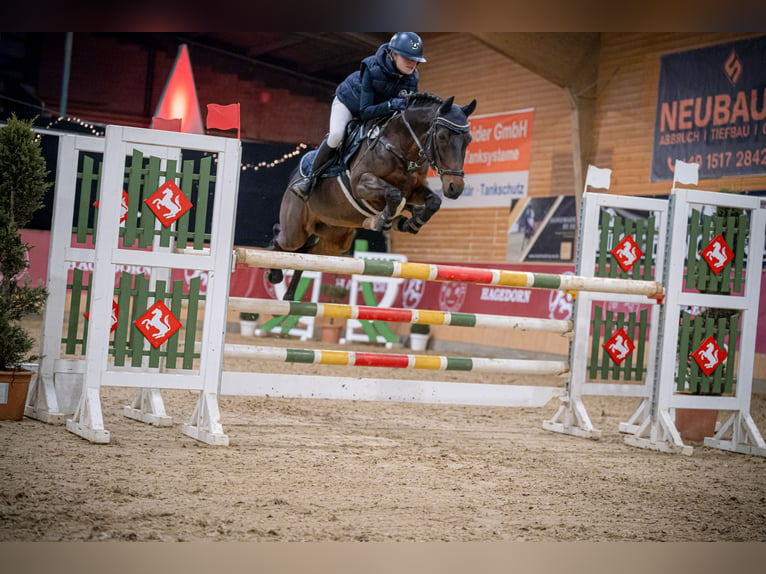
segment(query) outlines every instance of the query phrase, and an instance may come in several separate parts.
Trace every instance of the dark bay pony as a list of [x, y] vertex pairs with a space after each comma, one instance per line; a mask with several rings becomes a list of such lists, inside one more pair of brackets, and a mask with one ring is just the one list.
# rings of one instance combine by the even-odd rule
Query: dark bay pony
[[[316, 186], [308, 201], [304, 202], [289, 190], [300, 174], [298, 168], [293, 174], [282, 199], [279, 224], [274, 227], [275, 235], [269, 249], [325, 255], [340, 255], [350, 250], [357, 227], [385, 231], [391, 229], [415, 234], [440, 208], [442, 199], [427, 186], [427, 175], [430, 167], [440, 177], [444, 196], [450, 199], [460, 197], [464, 187], [463, 165], [467, 146], [471, 140], [468, 116], [475, 110], [476, 100], [462, 107], [454, 103], [454, 96], [446, 100], [427, 92], [408, 95], [406, 109], [391, 116], [366, 123], [362, 140], [346, 168], [330, 170], [318, 179]], [[301, 274], [300, 270], [296, 270], [284, 299], [292, 299]], [[273, 284], [283, 280], [282, 270], [272, 269], [268, 277]]]

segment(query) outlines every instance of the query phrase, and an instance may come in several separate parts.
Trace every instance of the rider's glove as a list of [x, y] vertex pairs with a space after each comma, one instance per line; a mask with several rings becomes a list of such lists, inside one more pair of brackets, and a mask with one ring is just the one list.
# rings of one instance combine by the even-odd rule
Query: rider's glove
[[389, 109], [393, 111], [403, 111], [406, 107], [406, 100], [403, 98], [394, 98], [388, 101]]

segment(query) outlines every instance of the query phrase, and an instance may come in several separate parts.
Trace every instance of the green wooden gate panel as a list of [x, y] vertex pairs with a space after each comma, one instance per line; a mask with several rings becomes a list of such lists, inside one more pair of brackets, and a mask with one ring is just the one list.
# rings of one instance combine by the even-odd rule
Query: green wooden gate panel
[[[180, 247], [193, 243], [194, 249], [202, 250], [211, 239], [205, 225], [216, 179], [212, 157], [183, 160], [180, 174], [177, 160], [167, 160], [163, 171], [160, 157], [145, 156], [138, 149], [126, 161], [124, 183], [128, 199], [128, 214], [120, 232], [123, 247], [149, 248], [158, 234], [161, 246], [169, 247], [173, 236]], [[145, 362], [152, 368], [160, 367], [163, 357], [167, 368], [193, 369], [195, 360], [201, 356], [194, 352], [197, 327], [201, 319], [200, 302], [206, 298], [201, 293], [201, 279], [191, 279], [188, 293], [183, 293], [184, 281], [173, 281], [169, 291], [166, 281], [157, 281], [154, 290], [149, 289], [149, 277], [119, 272], [114, 293], [120, 312], [118, 324], [111, 336], [110, 351], [116, 366], [140, 366]], [[95, 204], [98, 200], [103, 158], [82, 154], [78, 168], [78, 185], [73, 223], [73, 233], [77, 242], [83, 244], [95, 237], [97, 217]], [[61, 339], [67, 355], [85, 355], [88, 323], [83, 316], [90, 309], [90, 284], [92, 272], [74, 268], [71, 283], [67, 285], [70, 295], [70, 313]], [[156, 224], [157, 219], [145, 200], [159, 188], [161, 179], [179, 179], [181, 189], [194, 206], [176, 221], [175, 229]], [[163, 300], [182, 324], [182, 328], [158, 349], [146, 344], [144, 336], [133, 323], [157, 300]]]
[[[656, 215], [650, 215], [644, 218], [638, 218], [634, 219], [613, 214], [604, 209], [601, 213], [599, 224], [599, 247], [594, 276], [626, 279], [649, 280], [655, 280], [652, 258], [654, 254], [654, 247], [658, 236]], [[627, 272], [622, 269], [610, 251], [627, 235], [631, 235], [643, 253], [634, 266]]]
[[[593, 305], [593, 315], [591, 321], [593, 335], [591, 341], [590, 358], [588, 364], [588, 378], [595, 379], [617, 381], [643, 381], [646, 373], [645, 367], [646, 347], [649, 328], [649, 309], [644, 309], [631, 313], [607, 311], [600, 305]], [[604, 345], [618, 329], [623, 329], [633, 342], [635, 347], [622, 363], [618, 365], [605, 350]]]

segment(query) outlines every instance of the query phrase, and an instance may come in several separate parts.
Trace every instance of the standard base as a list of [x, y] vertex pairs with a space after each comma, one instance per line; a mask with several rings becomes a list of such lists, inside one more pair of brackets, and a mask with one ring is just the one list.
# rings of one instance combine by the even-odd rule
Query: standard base
[[563, 398], [559, 409], [551, 419], [542, 423], [542, 427], [546, 430], [574, 436], [596, 440], [600, 439], [601, 435], [601, 431], [594, 428], [590, 420], [586, 410], [581, 400], [577, 399], [569, 400]]
[[123, 408], [123, 415], [134, 420], [160, 427], [172, 426], [173, 422], [172, 417], [167, 415], [164, 406], [159, 389], [140, 389], [137, 393], [131, 405]]

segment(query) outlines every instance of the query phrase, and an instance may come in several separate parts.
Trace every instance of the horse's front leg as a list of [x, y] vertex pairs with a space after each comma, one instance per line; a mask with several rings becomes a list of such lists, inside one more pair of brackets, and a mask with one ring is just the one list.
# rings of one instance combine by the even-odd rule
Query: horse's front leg
[[396, 218], [395, 227], [398, 231], [417, 234], [423, 225], [428, 222], [433, 215], [440, 209], [441, 203], [441, 198], [431, 190], [423, 187], [421, 191], [425, 191], [424, 196], [424, 203], [412, 206], [411, 210], [412, 214], [411, 218], [399, 217]]
[[404, 201], [402, 193], [399, 189], [392, 187], [388, 187], [385, 191], [385, 195], [386, 205], [383, 211], [375, 222], [375, 231], [387, 231], [391, 229], [394, 218], [402, 210]]
[[404, 197], [401, 191], [384, 180], [371, 174], [365, 174], [361, 177], [356, 189], [360, 198], [369, 202], [377, 202], [382, 198], [386, 204], [374, 223], [374, 229], [377, 231], [386, 231], [391, 228], [394, 218], [403, 208]]

